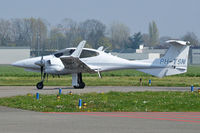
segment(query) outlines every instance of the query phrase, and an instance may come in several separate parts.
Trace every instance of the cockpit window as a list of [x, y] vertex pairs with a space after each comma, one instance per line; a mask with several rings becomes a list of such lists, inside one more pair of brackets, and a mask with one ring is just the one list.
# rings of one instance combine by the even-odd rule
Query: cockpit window
[[87, 50], [83, 50], [80, 56], [80, 58], [81, 58], [93, 57], [99, 55], [99, 53], [94, 51]]
[[63, 53], [55, 53], [54, 56], [58, 58], [59, 57], [63, 55]]
[[62, 50], [55, 53], [54, 56], [58, 58], [58, 57], [63, 56], [69, 56], [76, 50], [74, 49], [64, 49], [66, 50]]

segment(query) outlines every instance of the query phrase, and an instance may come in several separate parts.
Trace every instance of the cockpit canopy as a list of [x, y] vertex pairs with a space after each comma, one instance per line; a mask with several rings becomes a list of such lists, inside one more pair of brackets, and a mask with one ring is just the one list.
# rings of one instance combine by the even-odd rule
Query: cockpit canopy
[[[81, 53], [80, 58], [85, 58], [97, 56], [100, 54], [98, 52], [86, 49], [83, 49]], [[69, 48], [71, 49], [66, 49], [58, 51], [59, 52], [54, 53], [54, 56], [58, 58], [62, 56], [70, 56], [75, 50], [75, 48]]]

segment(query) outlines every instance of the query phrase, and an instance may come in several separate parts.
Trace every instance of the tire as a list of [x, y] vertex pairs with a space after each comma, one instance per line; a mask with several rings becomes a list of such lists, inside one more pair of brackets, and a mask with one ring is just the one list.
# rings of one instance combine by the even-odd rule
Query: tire
[[79, 86], [82, 90], [85, 86], [85, 83], [83, 82], [82, 83], [81, 82]]
[[36, 86], [37, 88], [38, 89], [43, 89], [44, 85], [43, 86], [43, 82], [39, 82], [39, 84], [38, 82]]
[[83, 82], [78, 85], [80, 86], [72, 86], [76, 89], [83, 89], [85, 87], [85, 83]]
[[76, 89], [79, 89], [79, 86], [72, 86]]

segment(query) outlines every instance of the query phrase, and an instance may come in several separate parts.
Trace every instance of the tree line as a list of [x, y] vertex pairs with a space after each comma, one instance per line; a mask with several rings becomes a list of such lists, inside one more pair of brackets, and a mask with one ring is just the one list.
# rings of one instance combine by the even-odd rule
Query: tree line
[[[108, 47], [115, 51], [120, 51], [128, 49], [134, 49], [138, 48], [140, 44], [144, 44], [145, 46], [157, 48], [163, 48], [168, 47], [165, 41], [172, 38], [168, 36], [160, 37], [159, 35], [159, 31], [155, 22], [153, 21], [149, 23], [149, 32], [145, 33], [137, 32], [131, 35], [129, 27], [122, 23], [114, 22], [108, 28], [105, 24], [98, 20], [93, 19], [89, 19], [82, 22], [77, 22], [71, 19], [67, 18], [63, 20], [58, 24], [53, 26], [45, 20], [40, 18], [28, 18], [20, 19], [11, 19], [7, 20], [3, 19], [0, 19], [0, 46], [11, 46], [15, 47], [20, 46], [29, 46], [33, 50], [51, 50], [60, 49], [68, 47], [76, 47], [78, 43], [82, 40], [87, 40], [87, 47], [96, 48], [100, 46]], [[200, 45], [199, 41], [196, 35], [192, 32], [189, 32], [179, 39], [190, 41], [193, 47], [196, 47]]]

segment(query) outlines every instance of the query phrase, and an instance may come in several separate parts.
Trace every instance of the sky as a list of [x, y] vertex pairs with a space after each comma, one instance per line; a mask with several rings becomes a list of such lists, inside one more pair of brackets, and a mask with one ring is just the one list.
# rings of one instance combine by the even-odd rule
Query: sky
[[179, 38], [188, 32], [194, 32], [200, 39], [200, 0], [0, 0], [0, 19], [23, 18], [28, 18], [33, 17], [38, 18], [42, 18], [48, 21], [50, 24], [55, 25], [61, 22], [65, 18], [70, 18], [78, 22], [81, 22], [87, 19], [96, 19], [109, 26], [114, 22], [119, 22], [124, 24], [128, 26], [131, 30], [131, 34], [137, 32], [148, 33], [148, 26], [150, 22], [155, 21], [159, 30], [160, 36], [170, 36], [173, 38]]

